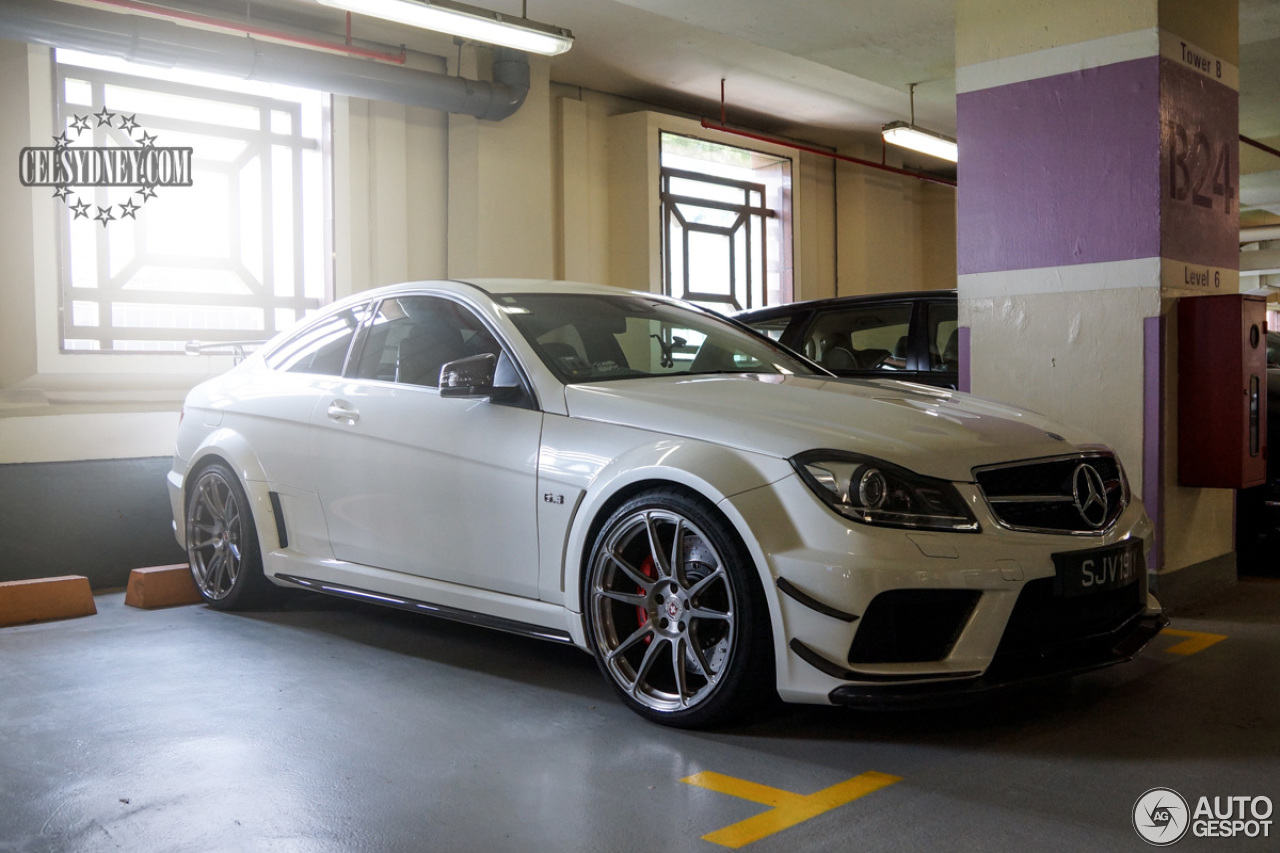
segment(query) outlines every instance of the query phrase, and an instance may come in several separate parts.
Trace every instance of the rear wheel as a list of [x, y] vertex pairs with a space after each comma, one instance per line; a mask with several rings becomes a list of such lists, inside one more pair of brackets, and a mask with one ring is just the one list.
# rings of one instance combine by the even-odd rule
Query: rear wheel
[[275, 588], [264, 576], [259, 545], [247, 497], [235, 474], [224, 463], [216, 462], [201, 470], [188, 487], [186, 513], [186, 539], [190, 570], [200, 594], [211, 607], [222, 610], [244, 609], [265, 603]]
[[621, 506], [602, 527], [590, 556], [585, 603], [589, 635], [599, 667], [626, 704], [646, 718], [671, 726], [692, 727], [728, 722], [772, 705], [776, 698], [772, 677], [768, 616], [753, 563], [734, 531], [701, 498], [683, 489], [671, 488], [644, 493]]

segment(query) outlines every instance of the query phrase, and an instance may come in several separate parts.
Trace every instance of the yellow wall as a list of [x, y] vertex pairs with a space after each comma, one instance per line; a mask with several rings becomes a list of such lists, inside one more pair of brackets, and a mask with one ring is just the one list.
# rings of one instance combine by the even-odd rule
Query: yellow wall
[[[955, 189], [839, 161], [836, 168], [838, 236], [838, 296], [909, 290], [952, 289], [956, 287], [956, 225]], [[875, 161], [880, 153], [857, 149], [840, 153]], [[836, 295], [832, 292], [818, 292], [815, 296]]]
[[1025, 55], [1061, 46], [1091, 41], [1157, 27], [1159, 0], [1129, 0], [1120, 3], [1109, 0], [959, 0], [956, 4], [956, 63], [958, 67]]

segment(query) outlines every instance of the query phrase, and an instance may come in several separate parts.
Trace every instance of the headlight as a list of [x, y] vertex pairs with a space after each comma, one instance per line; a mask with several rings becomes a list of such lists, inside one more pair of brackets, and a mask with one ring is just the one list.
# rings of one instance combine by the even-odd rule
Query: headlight
[[867, 524], [894, 527], [979, 532], [979, 524], [952, 484], [948, 481], [921, 476], [901, 467], [864, 455], [828, 450], [818, 450], [800, 454], [790, 460], [806, 484], [831, 508], [845, 517]]

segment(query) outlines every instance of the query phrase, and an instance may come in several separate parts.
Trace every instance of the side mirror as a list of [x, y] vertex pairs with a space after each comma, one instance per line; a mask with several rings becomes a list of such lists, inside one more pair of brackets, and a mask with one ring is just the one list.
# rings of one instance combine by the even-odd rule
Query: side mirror
[[457, 397], [486, 398], [491, 397], [494, 391], [494, 378], [498, 359], [496, 355], [487, 353], [468, 357], [445, 363], [441, 368], [439, 380], [439, 392], [441, 397]]

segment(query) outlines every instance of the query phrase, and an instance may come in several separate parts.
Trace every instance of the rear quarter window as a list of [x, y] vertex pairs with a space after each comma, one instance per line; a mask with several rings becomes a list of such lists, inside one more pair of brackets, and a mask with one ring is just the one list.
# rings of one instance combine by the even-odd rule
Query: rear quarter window
[[291, 336], [265, 356], [265, 361], [270, 368], [284, 372], [336, 375], [341, 375], [355, 334], [368, 311], [367, 304], [343, 310], [306, 326]]

